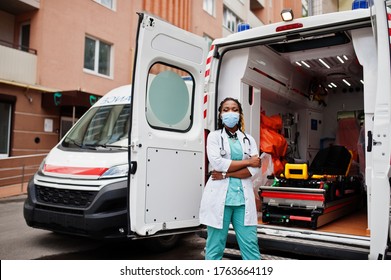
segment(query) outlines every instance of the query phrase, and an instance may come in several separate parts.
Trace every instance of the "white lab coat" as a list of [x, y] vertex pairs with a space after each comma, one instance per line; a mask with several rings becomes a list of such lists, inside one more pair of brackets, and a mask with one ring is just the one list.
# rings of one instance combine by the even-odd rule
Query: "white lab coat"
[[[229, 178], [221, 180], [212, 180], [210, 177], [204, 189], [200, 207], [200, 222], [205, 225], [211, 226], [220, 229], [222, 228], [226, 194], [228, 189]], [[212, 170], [223, 172], [227, 172], [228, 169], [232, 161], [231, 156], [230, 146], [228, 141], [228, 137], [225, 130], [217, 130], [208, 134], [207, 143], [207, 151], [208, 157]], [[243, 190], [245, 201], [245, 212], [244, 225], [257, 225], [257, 214], [253, 186], [251, 177], [242, 180]], [[258, 155], [258, 147], [253, 137], [243, 133], [238, 130], [237, 133], [238, 139], [242, 146], [243, 153], [248, 153], [243, 155], [243, 159], [250, 157], [247, 155]], [[253, 177], [261, 168], [248, 167], [248, 168]], [[226, 152], [226, 156], [221, 156], [220, 152], [223, 146]], [[245, 135], [249, 141], [245, 140], [244, 143]], [[224, 145], [220, 144], [223, 140]]]

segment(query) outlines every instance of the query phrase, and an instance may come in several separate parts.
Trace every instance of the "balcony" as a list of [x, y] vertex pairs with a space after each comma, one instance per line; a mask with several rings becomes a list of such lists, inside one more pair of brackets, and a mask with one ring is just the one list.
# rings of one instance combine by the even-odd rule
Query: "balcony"
[[32, 49], [25, 48], [21, 46], [15, 46], [9, 43], [0, 40], [0, 79], [14, 81], [29, 84], [36, 84], [37, 64], [37, 58], [36, 51]]
[[40, 8], [40, 0], [1, 0], [0, 3], [0, 10], [4, 10], [8, 13], [16, 15], [19, 14], [27, 12], [36, 10]]
[[265, 6], [265, 0], [250, 0], [250, 10], [254, 10], [263, 9]]

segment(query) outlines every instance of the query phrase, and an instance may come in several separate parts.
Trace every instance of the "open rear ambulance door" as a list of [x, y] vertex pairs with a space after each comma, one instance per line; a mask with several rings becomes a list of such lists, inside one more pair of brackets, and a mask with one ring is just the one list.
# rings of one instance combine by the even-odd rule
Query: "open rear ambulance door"
[[203, 106], [204, 71], [207, 52], [207, 42], [201, 37], [190, 33], [148, 14], [139, 14], [139, 24], [136, 42], [136, 50], [133, 77], [129, 157], [130, 166], [129, 187], [129, 234], [139, 236], [170, 234], [195, 230], [199, 225], [199, 208], [204, 182], [204, 165]]
[[388, 241], [390, 230], [390, 169], [391, 147], [391, 74], [390, 53], [391, 7], [391, 1], [375, 0], [372, 12], [374, 19], [376, 36], [377, 52], [377, 63], [378, 67], [377, 72], [377, 84], [374, 116], [373, 131], [368, 132], [369, 137], [367, 151], [372, 153], [371, 196], [370, 227], [371, 234], [370, 259], [384, 259], [386, 254]]

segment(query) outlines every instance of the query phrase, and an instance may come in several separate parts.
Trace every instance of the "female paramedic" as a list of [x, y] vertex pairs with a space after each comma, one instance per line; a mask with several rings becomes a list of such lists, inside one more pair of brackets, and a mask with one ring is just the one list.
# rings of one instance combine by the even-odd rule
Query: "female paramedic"
[[229, 225], [232, 224], [235, 231], [242, 258], [248, 260], [261, 259], [257, 238], [257, 214], [251, 177], [258, 172], [261, 165], [261, 161], [258, 155], [258, 147], [253, 137], [244, 133], [244, 124], [242, 108], [238, 100], [228, 97], [221, 102], [219, 107], [218, 124], [219, 129], [209, 134], [207, 140], [207, 152], [212, 171], [203, 193], [200, 209], [200, 221], [207, 226], [206, 254], [205, 259], [210, 260], [222, 259], [228, 234]]

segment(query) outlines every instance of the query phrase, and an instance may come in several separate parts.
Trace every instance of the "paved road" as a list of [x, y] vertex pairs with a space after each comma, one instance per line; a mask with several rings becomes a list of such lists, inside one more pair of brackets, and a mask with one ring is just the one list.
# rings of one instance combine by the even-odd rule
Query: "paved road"
[[[146, 243], [149, 239], [134, 241], [101, 241], [55, 233], [48, 231], [28, 227], [25, 222], [23, 216], [23, 205], [26, 195], [21, 195], [13, 197], [5, 198], [0, 198], [0, 260], [30, 260], [34, 259], [57, 260], [204, 260], [204, 254], [205, 240], [194, 233], [192, 234], [183, 235], [176, 247], [166, 252], [154, 252], [147, 249]], [[240, 254], [238, 250], [227, 249], [225, 253], [224, 259], [240, 259]], [[287, 259], [284, 257], [262, 253], [262, 258], [268, 260], [274, 260]]]
[[160, 253], [152, 252], [145, 249], [145, 241], [106, 242], [93, 240], [84, 238], [58, 234], [47, 231], [31, 228], [26, 225], [23, 216], [23, 202], [26, 195], [0, 199], [0, 259], [5, 260], [55, 259], [83, 260], [118, 259], [150, 259], [174, 260], [176, 259], [193, 260], [203, 259], [203, 251], [205, 240], [194, 234], [185, 235], [176, 248], [168, 252]]

